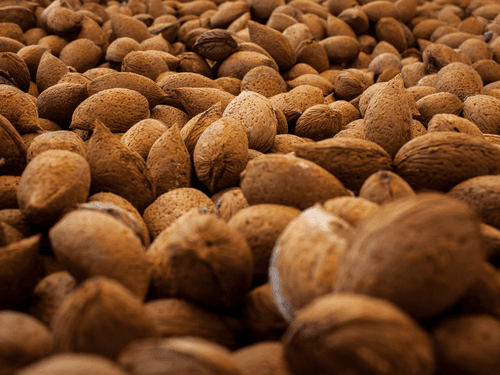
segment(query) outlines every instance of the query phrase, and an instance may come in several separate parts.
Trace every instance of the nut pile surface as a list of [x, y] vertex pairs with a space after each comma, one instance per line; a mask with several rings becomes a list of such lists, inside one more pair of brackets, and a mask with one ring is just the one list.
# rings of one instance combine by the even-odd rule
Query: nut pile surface
[[333, 374], [374, 375], [498, 375], [500, 363], [500, 2], [494, 0], [52, 0], [0, 1], [0, 348], [0, 375], [77, 374], [151, 375], [155, 374], [272, 375]]

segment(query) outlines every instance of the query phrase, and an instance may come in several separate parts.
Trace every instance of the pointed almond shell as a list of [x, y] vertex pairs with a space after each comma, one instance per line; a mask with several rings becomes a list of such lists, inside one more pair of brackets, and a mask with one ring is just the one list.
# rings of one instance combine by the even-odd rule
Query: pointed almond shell
[[271, 55], [278, 65], [280, 69], [285, 71], [288, 70], [296, 64], [296, 52], [289, 40], [281, 33], [264, 25], [262, 25], [254, 21], [248, 21], [249, 32], [251, 41], [261, 46]]
[[160, 136], [152, 146], [147, 157], [147, 165], [155, 182], [158, 196], [172, 190], [177, 188], [188, 187], [191, 185], [192, 171], [192, 165], [190, 156], [186, 147], [181, 137], [178, 126], [175, 124]]
[[96, 119], [94, 132], [89, 142], [88, 149], [88, 160], [91, 168], [92, 184], [91, 188], [93, 193], [104, 191], [111, 192], [121, 196], [134, 205], [139, 212], [143, 212], [146, 207], [153, 202], [156, 196], [156, 188], [151, 174], [147, 168], [145, 161], [136, 153], [132, 152], [115, 137], [104, 124]]

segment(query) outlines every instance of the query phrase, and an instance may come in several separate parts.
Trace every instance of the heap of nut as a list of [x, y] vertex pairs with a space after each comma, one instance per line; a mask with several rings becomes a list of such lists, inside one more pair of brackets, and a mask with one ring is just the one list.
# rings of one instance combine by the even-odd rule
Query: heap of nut
[[338, 374], [367, 375], [498, 375], [500, 369], [500, 25], [499, 0], [136, 0], [0, 0], [0, 375], [71, 374], [151, 375], [155, 374], [272, 375]]

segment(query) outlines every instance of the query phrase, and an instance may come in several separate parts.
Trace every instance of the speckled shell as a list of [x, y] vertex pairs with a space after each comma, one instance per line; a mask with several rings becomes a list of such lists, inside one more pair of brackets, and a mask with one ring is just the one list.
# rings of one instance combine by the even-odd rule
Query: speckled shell
[[245, 170], [240, 177], [240, 185], [246, 198], [250, 205], [261, 203], [271, 203], [287, 205], [303, 210], [318, 202], [322, 202], [337, 196], [350, 195], [350, 193], [337, 178], [318, 165], [308, 160], [290, 155], [281, 155], [273, 154], [256, 158], [249, 162]]
[[146, 207], [152, 203], [156, 196], [156, 188], [153, 180], [144, 160], [136, 153], [131, 151], [116, 138], [104, 124], [97, 120], [94, 122], [94, 131], [88, 145], [88, 160], [91, 167], [92, 184], [91, 188], [93, 193], [103, 192], [111, 192], [121, 196], [134, 205], [138, 211], [142, 213]]
[[0, 100], [2, 104], [0, 107], [0, 115], [4, 116], [14, 127], [21, 135], [24, 134], [42, 130], [39, 124], [37, 107], [36, 106], [31, 99], [29, 95], [14, 87], [9, 85], [0, 85]]
[[148, 99], [137, 91], [123, 88], [113, 88], [97, 92], [86, 99], [77, 107], [73, 113], [70, 129], [92, 130], [95, 126], [94, 121], [98, 120], [102, 122], [114, 133], [125, 132], [137, 122], [150, 117], [149, 104]]
[[500, 134], [500, 99], [487, 95], [475, 95], [467, 98], [464, 103], [463, 112], [464, 117], [475, 124], [484, 134]]
[[24, 92], [28, 92], [30, 84], [30, 72], [27, 65], [23, 59], [18, 55], [14, 53], [10, 52], [0, 52], [0, 70], [3, 76], [13, 83], [17, 87]]
[[41, 134], [34, 139], [27, 150], [27, 161], [28, 163], [35, 157], [45, 151], [56, 149], [70, 151], [76, 153], [86, 159], [87, 153], [87, 147], [83, 140], [76, 134], [70, 131], [60, 130], [62, 131], [52, 131]]
[[428, 95], [418, 100], [416, 103], [420, 115], [413, 117], [422, 123], [426, 127], [435, 114], [449, 114], [458, 115], [461, 113], [464, 103], [454, 94], [446, 92], [439, 92], [439, 93]]
[[158, 197], [144, 212], [143, 218], [147, 225], [152, 238], [157, 237], [162, 231], [168, 227], [178, 218], [193, 208], [205, 208], [209, 211], [213, 212], [215, 205], [209, 197], [198, 189], [188, 187], [186, 188], [178, 188], [163, 194]]
[[462, 63], [457, 62], [455, 63], [451, 63], [439, 70], [433, 81], [433, 85], [438, 92], [448, 92], [456, 95], [460, 100], [464, 100], [468, 96], [472, 94], [482, 94], [483, 83], [480, 75], [471, 67]]
[[166, 96], [165, 92], [152, 80], [148, 78], [132, 72], [112, 72], [114, 73], [107, 74], [94, 78], [88, 85], [89, 96], [104, 90], [114, 88], [123, 88], [137, 91], [145, 97], [149, 103], [150, 110], [162, 102]]
[[245, 129], [242, 123], [236, 119], [229, 117], [225, 117], [212, 123], [201, 135], [196, 144], [193, 154], [193, 162], [198, 179], [208, 188], [211, 193], [225, 188], [234, 186], [239, 180], [240, 173], [244, 170], [248, 160], [248, 147], [249, 143]]
[[36, 105], [37, 107], [39, 117], [47, 119], [55, 122], [58, 124], [63, 124], [70, 123], [75, 110], [88, 96], [87, 84], [65, 83], [59, 83], [48, 88], [41, 93], [37, 99]]
[[470, 178], [482, 175], [498, 174], [500, 170], [500, 149], [484, 139], [466, 134], [451, 132], [430, 132], [425, 135], [413, 139], [403, 146], [394, 159], [395, 172], [405, 179], [415, 190], [428, 189], [447, 191], [457, 184]]
[[365, 140], [352, 138], [334, 138], [321, 141], [311, 144], [299, 145], [295, 147], [295, 152], [296, 156], [306, 159], [311, 160], [331, 173], [336, 177], [349, 189], [358, 192], [364, 182], [371, 174], [381, 170], [392, 170], [392, 163], [389, 154], [381, 147], [373, 142]]
[[246, 90], [258, 93], [268, 98], [280, 93], [283, 93], [287, 91], [287, 84], [279, 73], [274, 69], [268, 66], [258, 66], [247, 72], [241, 81], [241, 92]]
[[481, 137], [485, 137], [482, 132], [474, 123], [467, 119], [456, 115], [450, 114], [435, 114], [429, 122], [427, 128], [427, 132], [448, 131], [464, 133]]
[[175, 123], [156, 140], [149, 151], [146, 164], [151, 173], [157, 189], [157, 196], [161, 195], [177, 188], [189, 187], [191, 185], [192, 173], [192, 162], [187, 149], [181, 137], [178, 126]]
[[396, 155], [397, 151], [407, 142], [411, 139], [412, 113], [410, 100], [414, 100], [406, 93], [402, 79], [399, 74], [376, 92], [368, 104], [365, 114], [365, 118], [364, 138], [368, 140], [376, 143], [386, 150], [392, 158]]
[[236, 96], [223, 90], [216, 88], [203, 88], [181, 87], [174, 89], [184, 108], [190, 117], [193, 117], [205, 111], [220, 101], [222, 111], [224, 111], [227, 106]]
[[263, 152], [267, 151], [272, 145], [277, 132], [277, 120], [271, 102], [263, 96], [257, 93], [249, 91], [244, 91], [229, 103], [223, 113], [223, 117], [232, 117], [241, 122], [245, 128], [248, 139], [248, 147]]

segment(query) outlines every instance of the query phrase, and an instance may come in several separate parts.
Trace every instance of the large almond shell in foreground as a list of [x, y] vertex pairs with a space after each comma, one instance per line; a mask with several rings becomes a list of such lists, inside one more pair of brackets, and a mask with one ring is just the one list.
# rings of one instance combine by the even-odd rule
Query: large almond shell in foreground
[[451, 307], [464, 294], [475, 279], [478, 271], [485, 257], [478, 215], [465, 203], [440, 193], [426, 193], [399, 199], [381, 206], [369, 219], [358, 226], [351, 237], [340, 263], [335, 281], [335, 292], [360, 293], [388, 300], [400, 306], [416, 319], [424, 319], [432, 317]]
[[500, 148], [480, 137], [472, 136], [468, 134], [451, 132], [432, 132], [413, 139], [401, 148], [394, 159], [395, 172], [405, 179], [414, 190], [429, 189], [447, 191], [456, 185], [470, 178], [483, 175], [492, 175], [500, 173]]
[[111, 192], [123, 197], [131, 203], [141, 212], [150, 204], [152, 203], [156, 196], [156, 188], [150, 172], [141, 156], [131, 151], [116, 138], [112, 134], [106, 126], [100, 122], [96, 120], [94, 132], [89, 142], [88, 149], [88, 159], [91, 169], [92, 184], [91, 189], [93, 193], [104, 191]]

